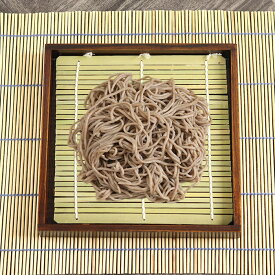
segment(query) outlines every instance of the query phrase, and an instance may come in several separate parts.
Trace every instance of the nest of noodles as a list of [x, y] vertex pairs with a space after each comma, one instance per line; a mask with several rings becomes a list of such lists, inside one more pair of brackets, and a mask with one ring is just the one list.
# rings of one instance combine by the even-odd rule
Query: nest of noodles
[[[91, 91], [85, 101], [86, 114], [72, 126], [69, 135], [69, 145], [76, 151], [79, 164], [81, 165], [82, 169], [78, 176], [79, 180], [93, 185], [96, 191], [97, 198], [103, 200], [118, 200], [134, 198], [146, 198], [154, 202], [171, 202], [183, 199], [188, 189], [200, 180], [205, 164], [205, 140], [210, 121], [207, 103], [205, 99], [197, 96], [191, 91], [175, 85], [173, 80], [163, 81], [149, 77], [134, 81], [131, 74], [120, 74], [111, 77]], [[190, 186], [184, 189], [180, 186], [182, 182], [190, 182]]]

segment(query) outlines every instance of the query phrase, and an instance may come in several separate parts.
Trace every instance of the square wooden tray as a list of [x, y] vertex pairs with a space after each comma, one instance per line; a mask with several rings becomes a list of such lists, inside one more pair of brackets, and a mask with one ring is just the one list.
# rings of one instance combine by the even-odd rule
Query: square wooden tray
[[[40, 169], [39, 204], [38, 229], [41, 231], [110, 231], [133, 232], [137, 231], [164, 232], [240, 232], [241, 228], [240, 193], [240, 161], [238, 91], [237, 68], [237, 48], [235, 44], [130, 44], [111, 45], [93, 44], [57, 44], [55, 45], [46, 45], [45, 50], [44, 79], [42, 125], [41, 160]], [[145, 52], [154, 55], [184, 55], [189, 54], [199, 55], [213, 53], [221, 53], [226, 60], [227, 74], [227, 84], [228, 94], [231, 148], [232, 197], [233, 201], [233, 221], [227, 225], [170, 224], [104, 224], [99, 223], [95, 224], [88, 223], [83, 224], [69, 223], [63, 224], [54, 222], [54, 192], [55, 160], [56, 96], [56, 59], [60, 56], [81, 56], [88, 52], [92, 52], [97, 55], [137, 55]]]

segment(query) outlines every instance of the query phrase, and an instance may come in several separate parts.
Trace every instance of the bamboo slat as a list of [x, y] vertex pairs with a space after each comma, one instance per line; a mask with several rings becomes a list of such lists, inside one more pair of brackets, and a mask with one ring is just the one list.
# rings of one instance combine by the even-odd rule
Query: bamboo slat
[[[177, 11], [148, 11], [100, 12], [87, 12], [42, 13], [36, 14], [0, 14], [0, 195], [0, 274], [46, 274], [161, 273], [194, 273], [249, 274], [270, 275], [275, 274], [275, 168], [274, 164], [275, 126], [275, 12]], [[178, 238], [151, 236], [145, 233], [142, 237], [101, 234], [92, 237], [85, 234], [79, 237], [70, 236], [66, 237], [54, 232], [48, 237], [39, 236], [37, 230], [37, 203], [38, 193], [42, 86], [43, 80], [43, 52], [45, 43], [237, 43], [239, 59], [239, 93], [240, 103], [242, 198], [243, 224], [241, 237], [235, 239], [215, 236], [208, 238], [202, 237]], [[70, 123], [70, 104], [66, 104], [63, 97], [64, 91], [60, 89], [60, 96], [57, 114], [62, 133]], [[225, 90], [222, 72], [212, 85], [219, 90], [219, 97], [210, 97], [210, 101], [223, 101]], [[230, 179], [226, 176], [219, 179], [224, 185], [223, 189], [213, 181], [213, 187], [218, 194], [226, 192], [230, 194]], [[63, 181], [67, 182], [66, 192], [72, 192], [73, 182], [71, 178], [56, 178], [57, 192], [64, 189]], [[102, 81], [103, 79], [88, 77], [83, 73], [81, 80], [85, 89]], [[189, 199], [193, 200], [197, 194], [207, 194], [207, 178], [205, 177]], [[214, 128], [212, 132], [220, 149], [228, 144], [226, 140], [221, 138], [221, 133]], [[220, 113], [213, 113], [214, 120], [226, 121], [227, 108], [225, 104]], [[183, 72], [189, 74], [185, 67], [178, 67], [178, 71], [174, 72], [175, 79]], [[67, 155], [55, 157], [61, 166]], [[79, 186], [80, 197], [87, 189], [87, 185]], [[226, 169], [230, 160], [225, 153], [223, 159]], [[70, 76], [61, 73], [57, 76], [67, 81]], [[204, 94], [203, 83], [202, 87], [195, 89], [196, 93]], [[164, 67], [162, 73], [156, 72], [156, 76], [167, 74], [168, 70]], [[153, 73], [155, 68], [147, 63], [148, 72]], [[73, 93], [72, 83], [65, 88]], [[65, 139], [61, 139], [57, 145], [61, 147]], [[218, 161], [217, 156], [213, 155], [213, 164]], [[85, 96], [86, 91], [80, 94], [81, 101]], [[72, 159], [68, 158], [67, 164], [71, 166]], [[179, 83], [183, 82], [187, 79], [178, 79]], [[149, 204], [148, 210], [155, 211]], [[191, 84], [189, 88], [197, 88]], [[223, 137], [227, 133], [224, 128]]]

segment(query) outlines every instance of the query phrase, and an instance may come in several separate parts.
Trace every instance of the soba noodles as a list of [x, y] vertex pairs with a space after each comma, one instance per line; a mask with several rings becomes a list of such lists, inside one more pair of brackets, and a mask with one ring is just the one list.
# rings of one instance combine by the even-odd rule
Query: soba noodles
[[111, 77], [106, 81], [93, 89], [85, 100], [86, 114], [71, 127], [69, 138], [69, 144], [76, 152], [82, 169], [78, 176], [79, 180], [92, 184], [96, 191], [97, 198], [104, 200], [119, 200], [133, 198], [146, 198], [154, 202], [169, 202], [183, 199], [188, 188], [184, 189], [180, 186], [182, 182], [192, 182], [191, 186], [199, 180], [204, 169], [205, 151], [205, 139], [210, 120], [206, 100], [196, 95], [191, 91], [175, 85], [174, 80], [164, 81], [148, 77], [135, 81], [130, 74], [120, 74]]

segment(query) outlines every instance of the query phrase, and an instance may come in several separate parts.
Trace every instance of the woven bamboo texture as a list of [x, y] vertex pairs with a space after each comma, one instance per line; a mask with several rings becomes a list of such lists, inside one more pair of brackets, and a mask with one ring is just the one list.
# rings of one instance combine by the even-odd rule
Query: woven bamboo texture
[[[170, 273], [274, 274], [275, 250], [275, 184], [274, 149], [275, 110], [274, 92], [275, 12], [177, 11], [130, 11], [128, 12], [76, 12], [40, 14], [0, 14], [0, 167], [1, 180], [0, 201], [0, 274], [39, 274]], [[43, 76], [43, 52], [45, 43], [237, 43], [239, 52], [239, 85], [241, 134], [241, 154], [243, 227], [240, 238], [210, 237], [186, 237], [178, 238], [149, 236], [145, 234], [140, 239], [134, 235], [126, 237], [106, 234], [91, 237], [85, 234], [81, 237], [60, 237], [57, 232], [47, 237], [39, 236], [37, 230], [37, 213], [41, 112], [41, 103]]]
[[[139, 55], [119, 56], [95, 56], [91, 57], [83, 56], [61, 56], [57, 59], [56, 74], [56, 106], [57, 110], [56, 121], [55, 178], [55, 221], [59, 223], [125, 223], [178, 224], [229, 224], [233, 219], [231, 170], [230, 134], [226, 70], [226, 59], [221, 56], [212, 56], [208, 62], [207, 78], [209, 83], [210, 111], [212, 121], [210, 129], [210, 139], [212, 147], [211, 154], [211, 164], [206, 167], [201, 181], [188, 192], [185, 199], [180, 202], [171, 204], [155, 203], [145, 200], [145, 206], [146, 218], [143, 220], [141, 200], [125, 200], [118, 202], [104, 202], [96, 200], [94, 188], [89, 184], [77, 182], [78, 219], [75, 218], [74, 185], [74, 169], [75, 161], [74, 150], [68, 147], [68, 137], [69, 129], [76, 119], [75, 110], [79, 120], [87, 110], [84, 107], [84, 101], [91, 89], [105, 80], [112, 74], [125, 72], [132, 73], [135, 79], [140, 78], [140, 59]], [[142, 60], [142, 76], [150, 76], [166, 80], [173, 78], [176, 84], [192, 89], [197, 95], [206, 97], [205, 84], [206, 80], [205, 65], [206, 55], [154, 55], [147, 59]], [[213, 193], [210, 192], [209, 175], [209, 166], [214, 180]], [[79, 61], [79, 71], [77, 95], [75, 97], [76, 68]], [[210, 196], [213, 196], [214, 210], [215, 217], [211, 220]], [[191, 182], [184, 182], [183, 188], [190, 186]], [[208, 145], [206, 144], [207, 156], [208, 154]], [[77, 171], [81, 169], [79, 164]], [[78, 103], [75, 108], [76, 99]]]

